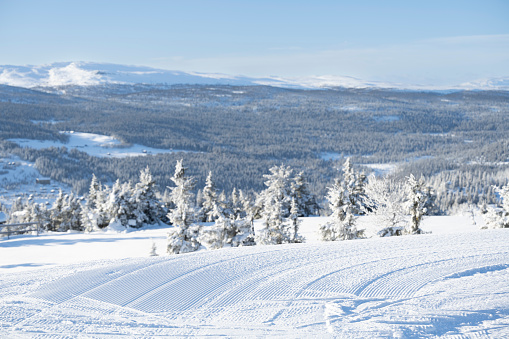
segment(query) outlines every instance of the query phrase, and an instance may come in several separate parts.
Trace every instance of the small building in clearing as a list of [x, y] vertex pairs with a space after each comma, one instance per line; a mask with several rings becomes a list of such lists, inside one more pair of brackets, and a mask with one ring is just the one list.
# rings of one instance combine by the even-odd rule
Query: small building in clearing
[[51, 180], [50, 179], [42, 178], [37, 178], [36, 180], [36, 184], [45, 185], [49, 185], [51, 184]]

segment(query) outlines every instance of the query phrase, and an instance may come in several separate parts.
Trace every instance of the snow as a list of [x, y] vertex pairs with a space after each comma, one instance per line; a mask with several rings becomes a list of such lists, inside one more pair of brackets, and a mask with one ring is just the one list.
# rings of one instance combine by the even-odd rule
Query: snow
[[334, 161], [339, 160], [343, 158], [343, 155], [339, 153], [331, 152], [323, 152], [319, 154], [320, 158], [325, 161]]
[[393, 163], [389, 163], [385, 164], [363, 164], [362, 166], [370, 168], [373, 170], [376, 176], [383, 176], [392, 173], [396, 171], [398, 167], [398, 165]]
[[0, 203], [6, 206], [10, 206], [13, 201], [18, 197], [23, 197], [27, 198], [32, 195], [36, 203], [51, 203], [57, 196], [60, 188], [65, 193], [71, 192], [70, 186], [52, 180], [51, 185], [41, 185], [36, 183], [36, 179], [43, 179], [42, 175], [34, 166], [34, 162], [25, 161], [16, 156], [11, 155], [2, 157], [0, 154]]
[[[423, 227], [433, 234], [324, 243], [314, 240], [301, 244], [223, 249], [171, 256], [164, 255], [167, 228], [155, 226], [135, 231], [108, 230], [86, 234], [74, 233], [17, 236], [0, 241], [0, 337], [107, 337], [117, 335], [132, 337], [180, 336], [275, 337], [300, 337], [386, 338], [485, 337], [500, 338], [509, 336], [509, 267], [508, 230], [479, 230], [466, 215], [449, 217], [428, 217]], [[315, 233], [318, 224], [326, 222], [326, 218], [303, 218], [302, 233], [308, 237]], [[154, 242], [159, 256], [149, 256]]]
[[313, 89], [342, 87], [347, 88], [390, 88], [406, 90], [472, 90], [476, 89], [487, 90], [508, 90], [509, 78], [497, 78], [476, 80], [456, 86], [435, 86], [413, 85], [376, 81], [366, 81], [347, 76], [329, 75], [320, 75], [300, 77], [289, 77], [271, 76], [260, 78], [211, 73], [186, 72], [171, 70], [156, 69], [149, 67], [86, 62], [61, 62], [44, 65], [28, 65], [24, 66], [8, 65], [0, 66], [0, 84], [27, 88], [38, 87], [74, 85], [87, 86], [107, 84], [165, 84], [169, 85], [178, 84], [229, 85], [264, 85], [287, 88]]
[[91, 156], [102, 157], [113, 157], [120, 158], [132, 156], [144, 156], [148, 154], [154, 154], [180, 152], [186, 152], [181, 150], [158, 149], [144, 146], [139, 144], [125, 145], [114, 137], [90, 133], [86, 133], [70, 131], [64, 131], [60, 133], [69, 136], [69, 141], [65, 143], [58, 141], [23, 139], [8, 139], [22, 146], [37, 149], [42, 149], [52, 147], [60, 147], [73, 148], [85, 152]]

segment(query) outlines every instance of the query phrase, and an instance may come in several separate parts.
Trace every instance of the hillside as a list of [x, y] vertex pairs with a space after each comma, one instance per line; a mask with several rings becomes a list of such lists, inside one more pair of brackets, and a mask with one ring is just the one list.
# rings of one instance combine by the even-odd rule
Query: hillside
[[[224, 336], [334, 337], [357, 338], [392, 337], [408, 338], [417, 337], [485, 337], [500, 338], [509, 335], [509, 288], [506, 282], [509, 276], [508, 249], [509, 233], [505, 230], [478, 231], [465, 217], [430, 217], [424, 226], [435, 233], [426, 235], [323, 243], [312, 240], [313, 231], [323, 218], [304, 219], [303, 231], [310, 241], [302, 244], [224, 249], [172, 256], [163, 255], [165, 229], [156, 228], [126, 233], [98, 232], [87, 234], [46, 234], [39, 237], [21, 236], [2, 241], [0, 252], [2, 278], [0, 284], [0, 337], [86, 336], [103, 337], [115, 335], [140, 336]], [[153, 239], [161, 256], [147, 257]]]
[[434, 86], [414, 84], [403, 84], [379, 81], [367, 81], [348, 76], [328, 75], [320, 75], [300, 77], [291, 77], [271, 76], [259, 78], [234, 75], [211, 73], [186, 72], [173, 70], [157, 69], [152, 67], [89, 62], [58, 62], [44, 65], [0, 65], [0, 84], [29, 88], [36, 87], [54, 87], [74, 85], [81, 86], [92, 86], [110, 84], [160, 84], [173, 85], [177, 84], [206, 85], [232, 85], [236, 86], [257, 85], [262, 85], [286, 88], [315, 89], [340, 87], [345, 88], [392, 88], [406, 90], [458, 90], [462, 89], [473, 90], [509, 90], [508, 78], [504, 77], [481, 79], [472, 79], [472, 81], [454, 86]]

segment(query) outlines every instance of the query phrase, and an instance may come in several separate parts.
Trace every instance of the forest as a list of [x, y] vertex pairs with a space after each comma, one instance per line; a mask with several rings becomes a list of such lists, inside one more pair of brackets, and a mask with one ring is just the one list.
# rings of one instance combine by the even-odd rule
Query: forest
[[[509, 177], [509, 118], [509, 93], [502, 91], [458, 91], [426, 92], [383, 89], [337, 89], [309, 90], [285, 89], [264, 86], [146, 85], [112, 85], [24, 89], [0, 85], [0, 155], [12, 154], [33, 162], [42, 175], [70, 185], [77, 195], [85, 195], [94, 173], [102, 183], [112, 185], [118, 179], [123, 182], [136, 181], [141, 170], [148, 166], [162, 193], [172, 186], [173, 165], [181, 158], [186, 163], [192, 176], [196, 178], [198, 187], [203, 187], [208, 173], [213, 173], [218, 189], [231, 192], [234, 188], [252, 194], [265, 189], [263, 177], [271, 167], [284, 164], [304, 173], [309, 183], [309, 190], [318, 197], [324, 197], [348, 156], [357, 169], [369, 175], [375, 165], [385, 164], [394, 165], [395, 170], [388, 173], [395, 179], [405, 179], [411, 174], [424, 177], [436, 193], [435, 214], [453, 213], [461, 204], [494, 204], [500, 199], [494, 188], [505, 185]], [[114, 136], [126, 145], [135, 143], [151, 147], [187, 151], [131, 158], [97, 158], [75, 149], [53, 148], [38, 150], [22, 147], [9, 140], [18, 138], [65, 141], [66, 136], [58, 132], [71, 130]]]

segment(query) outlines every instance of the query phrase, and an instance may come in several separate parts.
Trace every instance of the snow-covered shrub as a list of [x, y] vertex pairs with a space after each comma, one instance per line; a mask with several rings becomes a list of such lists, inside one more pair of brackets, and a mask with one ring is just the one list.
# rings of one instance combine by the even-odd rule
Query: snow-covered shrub
[[405, 194], [404, 187], [401, 183], [385, 178], [378, 178], [373, 175], [371, 175], [366, 186], [365, 191], [369, 207], [367, 214], [372, 216], [378, 228], [377, 235], [381, 237], [390, 236], [398, 236], [403, 234], [406, 222], [406, 214], [404, 206], [405, 200]]
[[488, 207], [487, 212], [484, 216], [485, 224], [484, 228], [509, 228], [509, 183], [501, 188], [496, 188], [496, 191], [499, 195], [501, 202], [500, 207]]
[[169, 231], [167, 237], [167, 253], [172, 254], [176, 254], [187, 253], [196, 251], [200, 248], [200, 244], [198, 240], [200, 229], [200, 225], [192, 225], [185, 229], [177, 227]]

